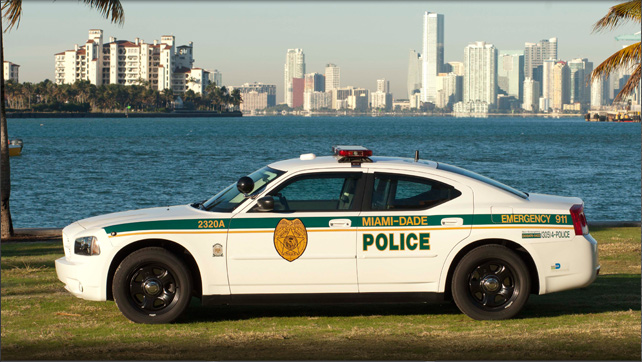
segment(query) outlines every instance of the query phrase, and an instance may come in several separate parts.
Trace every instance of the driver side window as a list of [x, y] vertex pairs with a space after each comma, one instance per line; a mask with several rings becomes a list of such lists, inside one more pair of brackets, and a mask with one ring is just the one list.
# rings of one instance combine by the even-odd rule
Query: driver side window
[[354, 210], [356, 206], [355, 198], [358, 189], [357, 186], [362, 176], [362, 172], [351, 172], [347, 173], [318, 173], [298, 176], [286, 182], [286, 184], [269, 193], [274, 199], [274, 212], [280, 212], [311, 211], [325, 211]]

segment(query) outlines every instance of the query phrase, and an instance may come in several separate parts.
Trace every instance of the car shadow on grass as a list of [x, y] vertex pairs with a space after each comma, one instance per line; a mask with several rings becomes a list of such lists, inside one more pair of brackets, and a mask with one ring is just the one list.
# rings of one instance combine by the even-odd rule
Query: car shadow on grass
[[[179, 323], [191, 323], [211, 321], [241, 320], [277, 317], [348, 317], [371, 316], [427, 316], [462, 315], [453, 302], [403, 303], [349, 304], [290, 304], [201, 306], [195, 299], [186, 314], [180, 319]], [[620, 275], [600, 275], [593, 284], [585, 288], [543, 295], [531, 295], [525, 307], [516, 318], [521, 319], [624, 311], [640, 311], [640, 290], [641, 284], [640, 275]]]

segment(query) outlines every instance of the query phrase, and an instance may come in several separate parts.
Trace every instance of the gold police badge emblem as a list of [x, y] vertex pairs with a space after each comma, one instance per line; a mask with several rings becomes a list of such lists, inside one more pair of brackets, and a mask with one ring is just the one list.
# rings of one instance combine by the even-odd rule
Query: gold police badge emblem
[[307, 246], [307, 231], [304, 225], [300, 219], [289, 220], [285, 219], [281, 219], [276, 228], [274, 234], [274, 243], [276, 250], [281, 257], [290, 262], [294, 261], [303, 254]]

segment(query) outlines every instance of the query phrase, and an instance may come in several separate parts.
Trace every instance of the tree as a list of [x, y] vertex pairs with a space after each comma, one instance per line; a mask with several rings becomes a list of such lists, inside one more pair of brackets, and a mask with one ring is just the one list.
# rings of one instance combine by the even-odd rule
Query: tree
[[[14, 232], [11, 218], [9, 201], [10, 197], [10, 170], [8, 140], [8, 132], [5, 106], [4, 77], [4, 72], [0, 72], [0, 138], [0, 161], [1, 165], [0, 174], [1, 203], [0, 207], [1, 217], [1, 238], [4, 239], [13, 236]], [[14, 27], [18, 28], [22, 12], [22, 0], [3, 0], [0, 10], [0, 63], [4, 65], [4, 46], [2, 33], [10, 30]], [[124, 10], [119, 0], [83, 0], [89, 7], [97, 9], [101, 15], [113, 22], [122, 25], [124, 22]], [[6, 19], [7, 23], [6, 31], [4, 28], [2, 18]]]
[[[622, 100], [627, 96], [633, 93], [640, 83], [641, 78], [640, 49], [640, 41], [618, 51], [612, 55], [594, 69], [591, 75], [591, 81], [604, 77], [615, 71], [635, 66], [633, 73], [627, 82], [615, 98], [613, 102], [618, 102]], [[641, 18], [641, 0], [631, 0], [611, 7], [608, 13], [602, 18], [594, 24], [593, 32], [601, 31], [607, 29], [611, 30], [627, 21], [634, 21], [640, 24]]]

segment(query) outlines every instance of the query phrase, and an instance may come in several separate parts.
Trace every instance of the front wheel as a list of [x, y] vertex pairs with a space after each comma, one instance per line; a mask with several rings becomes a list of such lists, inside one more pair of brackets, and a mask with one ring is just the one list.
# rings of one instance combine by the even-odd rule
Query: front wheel
[[522, 309], [528, 299], [530, 291], [530, 279], [528, 271], [522, 259], [506, 247], [498, 245], [485, 245], [474, 249], [464, 256], [455, 269], [452, 282], [452, 293], [455, 303], [461, 311], [473, 319], [482, 320], [495, 320], [512, 318]]
[[128, 256], [121, 262], [114, 275], [112, 290], [115, 302], [123, 315], [134, 322], [152, 324], [173, 322], [185, 311], [189, 304], [191, 297], [192, 282], [189, 270], [180, 259], [163, 248], [155, 247], [149, 247], [137, 251]]

